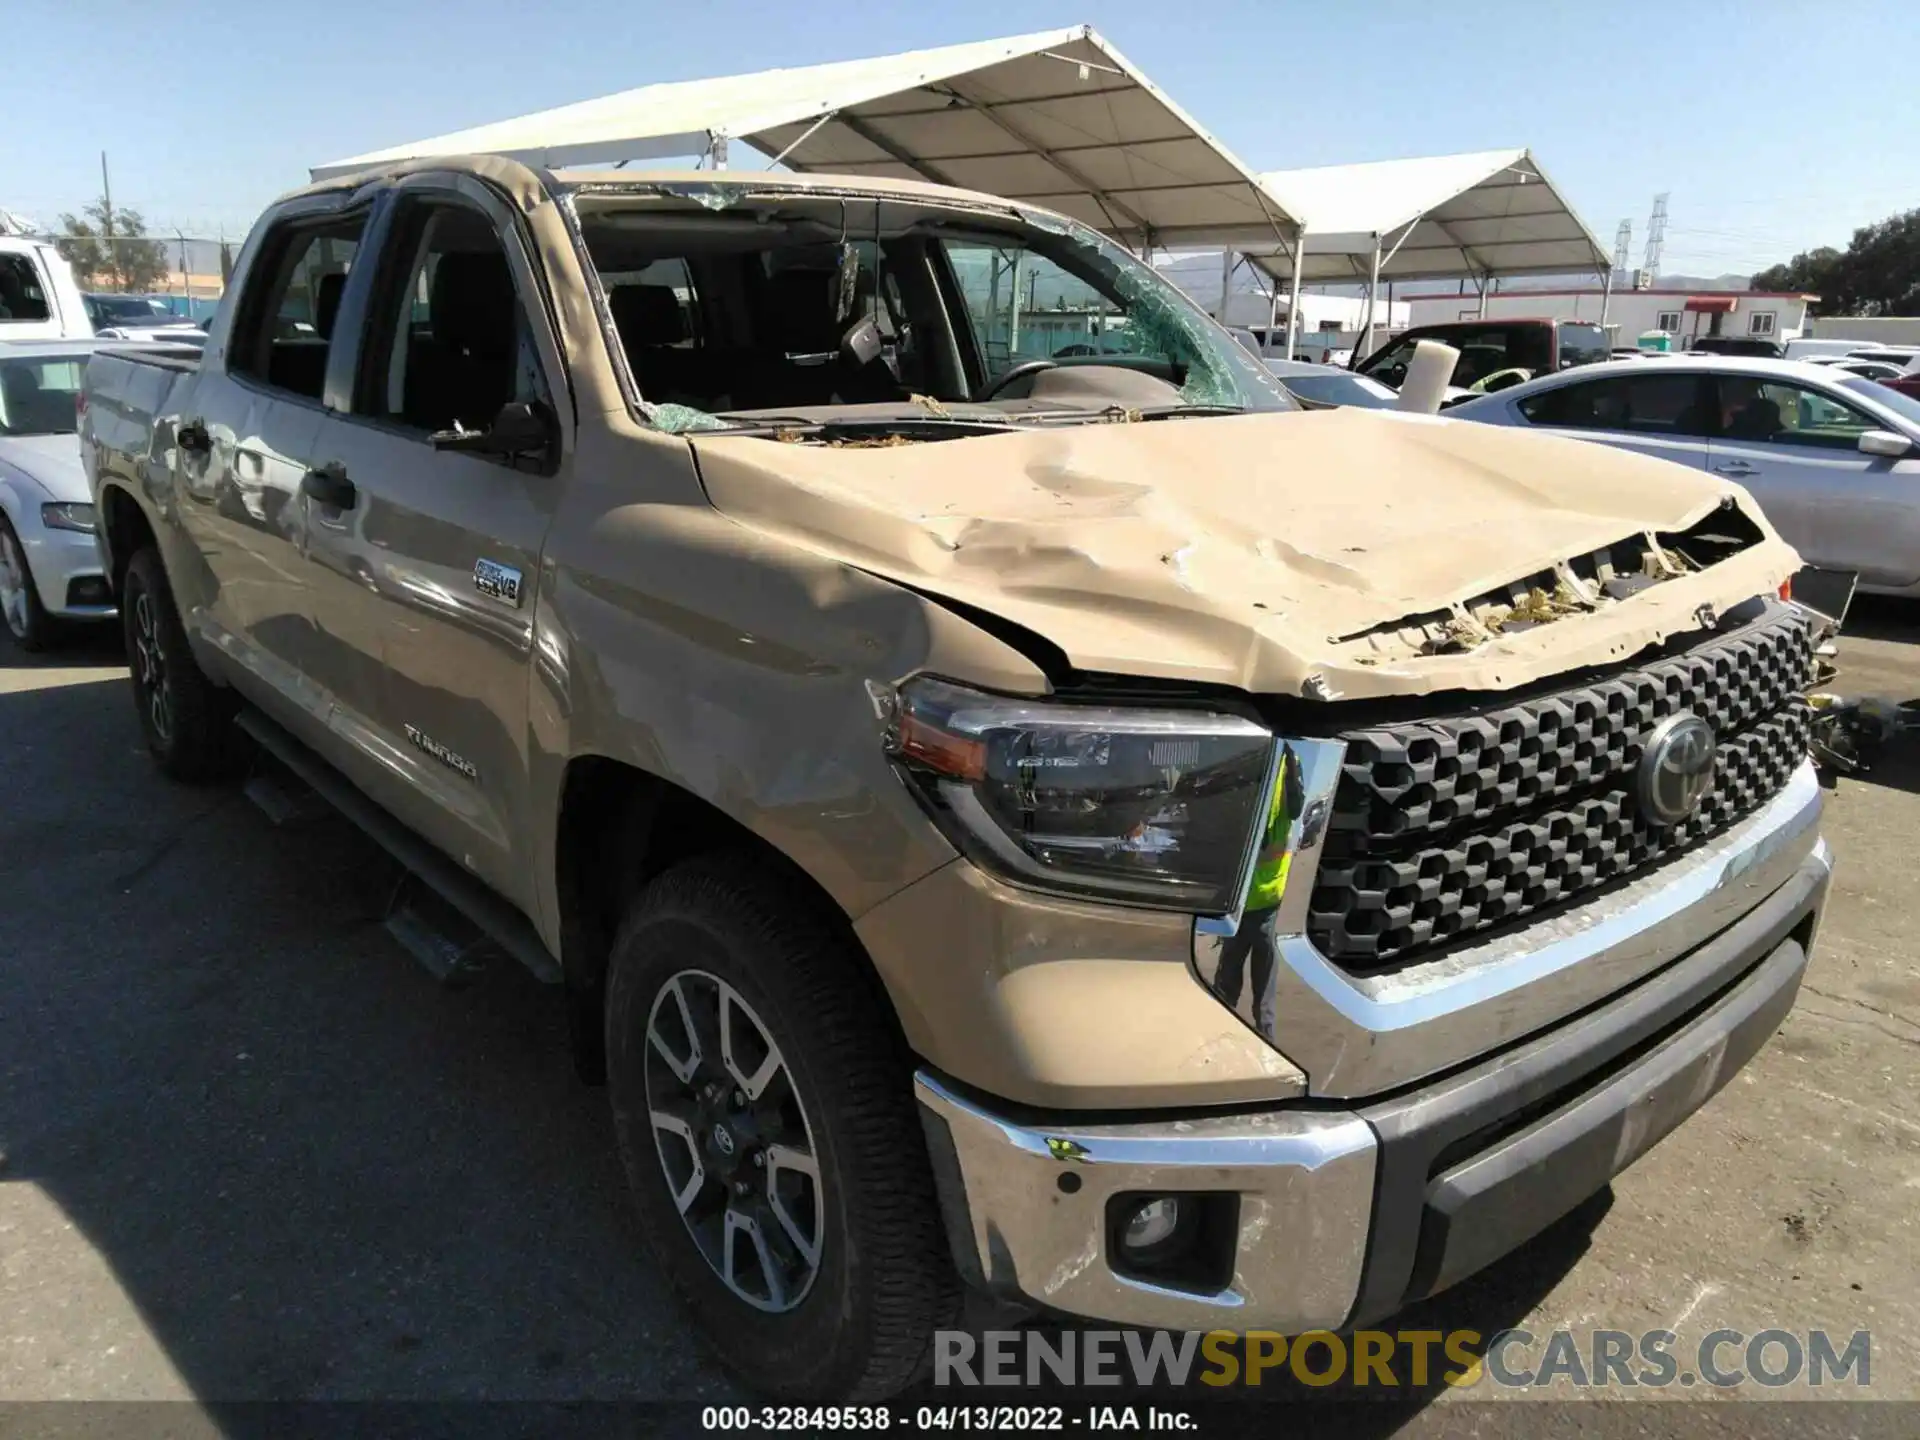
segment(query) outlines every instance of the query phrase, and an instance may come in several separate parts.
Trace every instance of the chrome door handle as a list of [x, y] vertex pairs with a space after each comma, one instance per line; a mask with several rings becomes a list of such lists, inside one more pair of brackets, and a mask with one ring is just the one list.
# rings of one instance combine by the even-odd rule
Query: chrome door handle
[[326, 506], [342, 510], [353, 509], [357, 496], [356, 487], [343, 471], [328, 467], [308, 470], [303, 477], [301, 487], [304, 494]]
[[1712, 468], [1718, 473], [1733, 476], [1747, 476], [1757, 473], [1756, 467], [1748, 462], [1741, 460], [1732, 460], [1715, 464]]

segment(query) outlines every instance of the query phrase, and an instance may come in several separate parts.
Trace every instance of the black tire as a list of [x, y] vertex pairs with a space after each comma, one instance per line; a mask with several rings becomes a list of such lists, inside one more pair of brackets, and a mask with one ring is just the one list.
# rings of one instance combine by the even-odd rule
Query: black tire
[[7, 552], [0, 556], [0, 563], [10, 568], [17, 567], [21, 590], [19, 608], [3, 607], [6, 613], [0, 615], [0, 621], [16, 646], [29, 653], [43, 652], [58, 639], [58, 622], [45, 610], [26, 560], [24, 549], [6, 516], [0, 513], [0, 545]]
[[231, 691], [215, 686], [200, 669], [192, 653], [158, 552], [149, 546], [132, 556], [121, 589], [121, 614], [135, 706], [146, 743], [162, 771], [171, 778], [188, 783], [205, 783], [232, 777], [237, 772], [243, 755], [240, 735], [233, 723], [238, 701]]
[[[845, 927], [824, 916], [805, 889], [743, 854], [700, 857], [657, 877], [638, 897], [618, 933], [611, 956], [606, 1005], [607, 1078], [620, 1151], [642, 1220], [646, 1245], [719, 1355], [755, 1389], [786, 1398], [859, 1401], [883, 1399], [913, 1384], [930, 1357], [935, 1331], [958, 1322], [960, 1297], [913, 1092], [911, 1058]], [[737, 990], [784, 1059], [818, 1166], [818, 1261], [802, 1300], [781, 1314], [757, 1309], [727, 1285], [684, 1224], [654, 1133], [647, 1082], [649, 1016], [669, 981], [692, 971]]]

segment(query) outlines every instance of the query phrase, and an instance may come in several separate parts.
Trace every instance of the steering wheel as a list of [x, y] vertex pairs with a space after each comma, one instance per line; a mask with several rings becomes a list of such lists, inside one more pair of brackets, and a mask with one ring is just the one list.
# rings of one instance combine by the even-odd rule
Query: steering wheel
[[988, 389], [981, 401], [986, 402], [994, 400], [1014, 381], [1057, 367], [1055, 360], [1040, 358], [1025, 361], [1015, 365], [998, 378]]
[[1490, 373], [1468, 388], [1475, 395], [1491, 394], [1531, 379], [1534, 372], [1526, 367], [1508, 367]]

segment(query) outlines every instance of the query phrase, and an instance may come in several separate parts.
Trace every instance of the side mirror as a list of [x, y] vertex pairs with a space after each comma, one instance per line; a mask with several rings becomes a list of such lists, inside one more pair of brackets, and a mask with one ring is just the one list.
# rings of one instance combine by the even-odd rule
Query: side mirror
[[511, 401], [502, 407], [486, 430], [467, 430], [456, 424], [453, 429], [433, 433], [430, 438], [434, 449], [496, 457], [513, 458], [548, 452], [556, 437], [556, 428], [552, 418], [543, 405]]
[[1870, 429], [1860, 433], [1857, 444], [1860, 452], [1870, 455], [1893, 459], [1905, 458], [1914, 451], [1914, 444], [1902, 435], [1888, 430]]

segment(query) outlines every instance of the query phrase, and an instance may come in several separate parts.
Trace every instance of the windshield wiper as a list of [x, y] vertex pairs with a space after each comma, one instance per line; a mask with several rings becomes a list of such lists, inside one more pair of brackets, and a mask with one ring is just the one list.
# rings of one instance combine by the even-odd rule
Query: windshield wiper
[[1135, 408], [1131, 413], [1143, 420], [1153, 420], [1197, 416], [1236, 415], [1247, 413], [1244, 406], [1216, 403], [1183, 403], [1181, 404]]
[[937, 417], [930, 415], [828, 418], [793, 415], [739, 419], [726, 417], [730, 434], [771, 434], [782, 437], [832, 440], [843, 437], [897, 435], [904, 438], [949, 439], [962, 435], [1004, 433], [1020, 428], [1014, 422], [1001, 418], [989, 419], [967, 415]]

